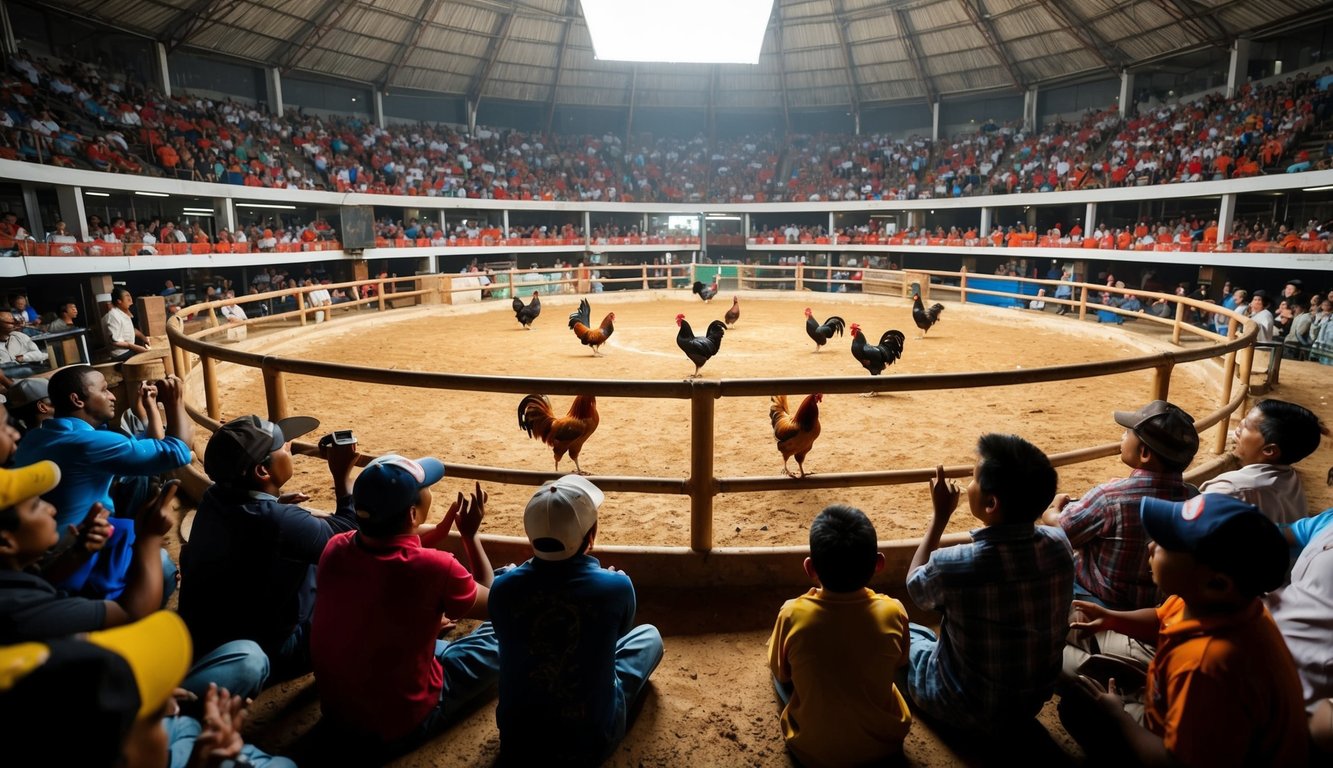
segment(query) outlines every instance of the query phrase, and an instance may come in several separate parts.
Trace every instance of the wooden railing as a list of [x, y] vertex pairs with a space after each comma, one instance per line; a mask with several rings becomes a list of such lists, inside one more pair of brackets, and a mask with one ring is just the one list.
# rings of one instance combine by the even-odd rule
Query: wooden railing
[[[1101, 362], [999, 371], [866, 377], [694, 380], [686, 381], [541, 378], [386, 370], [261, 354], [209, 342], [226, 324], [186, 333], [181, 318], [187, 315], [209, 315], [221, 305], [295, 297], [296, 309], [246, 321], [247, 325], [299, 320], [303, 326], [318, 309], [308, 306], [308, 292], [322, 288], [352, 290], [359, 298], [322, 311], [373, 307], [382, 311], [404, 303], [452, 303], [459, 292], [480, 292], [474, 274], [395, 277], [278, 291], [192, 306], [179, 313], [167, 327], [176, 371], [189, 373], [188, 353], [199, 355], [205, 410], [188, 409], [197, 423], [215, 430], [222, 415], [216, 362], [225, 362], [257, 369], [262, 375], [269, 419], [277, 420], [288, 415], [286, 376], [297, 375], [406, 387], [520, 394], [538, 391], [554, 395], [681, 399], [690, 401], [690, 460], [687, 477], [596, 476], [592, 479], [605, 491], [689, 495], [691, 512], [690, 548], [698, 553], [713, 550], [713, 501], [717, 494], [789, 490], [797, 486], [786, 476], [716, 477], [714, 472], [716, 400], [726, 397], [765, 397], [776, 394], [849, 394], [996, 387], [1106, 376], [1148, 369], [1154, 370], [1150, 398], [1167, 398], [1174, 368], [1181, 363], [1222, 358], [1221, 392], [1218, 407], [1194, 424], [1200, 432], [1217, 427], [1213, 453], [1224, 452], [1229, 416], [1245, 403], [1253, 360], [1254, 324], [1233, 312], [1185, 297], [1072, 283], [1076, 296], [1068, 300], [1045, 296], [1046, 302], [1074, 307], [1083, 317], [1089, 309], [1117, 309], [1089, 301], [1089, 293], [1107, 290], [1175, 303], [1171, 319], [1135, 313], [1136, 317], [1169, 325], [1175, 345], [1188, 335], [1203, 345]], [[830, 284], [871, 292], [905, 295], [914, 283], [927, 285], [930, 293], [952, 292], [964, 303], [969, 296], [988, 295], [1026, 301], [1034, 298], [1027, 294], [968, 287], [967, 272], [860, 270], [859, 279], [832, 280]], [[935, 474], [932, 467], [893, 470], [818, 474], [800, 480], [802, 490], [923, 483]], [[703, 265], [601, 266], [601, 282], [647, 288], [651, 279], [688, 286]], [[823, 284], [822, 267], [733, 265], [741, 287], [807, 284], [813, 275]], [[550, 472], [465, 464], [447, 464], [451, 477], [491, 482], [536, 486], [556, 476]], [[1049, 455], [1053, 465], [1063, 466], [1115, 455], [1120, 445], [1110, 442]], [[584, 287], [578, 276], [551, 278], [552, 269], [507, 271], [511, 286], [519, 275], [541, 276], [521, 286]], [[1183, 321], [1188, 306], [1230, 318], [1225, 336]], [[970, 464], [945, 467], [947, 477], [963, 477], [973, 472]], [[1010, 279], [1054, 289], [1060, 281]], [[1215, 470], [1217, 460], [1194, 469], [1186, 478]], [[315, 454], [315, 445], [297, 443], [296, 451]], [[931, 276], [957, 284], [930, 283]], [[359, 297], [369, 285], [375, 295]]]

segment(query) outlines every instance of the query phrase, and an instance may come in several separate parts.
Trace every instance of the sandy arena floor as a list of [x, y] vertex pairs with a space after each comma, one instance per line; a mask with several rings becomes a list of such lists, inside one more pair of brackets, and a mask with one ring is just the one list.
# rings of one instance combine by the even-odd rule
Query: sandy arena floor
[[[793, 766], [783, 747], [766, 660], [766, 642], [779, 604], [799, 591], [789, 588], [713, 590], [639, 588], [640, 621], [655, 623], [666, 637], [666, 657], [652, 679], [636, 721], [608, 766]], [[674, 346], [674, 314], [683, 310], [698, 329], [727, 309], [729, 297], [706, 306], [684, 294], [618, 306], [593, 296], [594, 318], [613, 308], [619, 321], [605, 358], [593, 359], [564, 326], [572, 298], [550, 298], [534, 332], [519, 331], [507, 306], [496, 304], [448, 315], [445, 307], [385, 315], [355, 326], [321, 328], [317, 336], [260, 347], [275, 353], [335, 361], [362, 361], [398, 369], [440, 369], [536, 376], [677, 378], [693, 368]], [[986, 430], [1016, 431], [1051, 452], [1119, 438], [1109, 412], [1146, 401], [1151, 377], [1146, 373], [1010, 389], [902, 394], [867, 400], [852, 396], [827, 396], [822, 411], [823, 434], [807, 462], [813, 472], [967, 463], [977, 435]], [[551, 452], [518, 430], [515, 413], [518, 396], [482, 396], [291, 378], [288, 386], [294, 412], [317, 415], [327, 428], [355, 428], [366, 451], [437, 455], [454, 462], [548, 469]], [[908, 334], [905, 357], [888, 373], [999, 369], [1134, 355], [1159, 345], [1160, 334], [1143, 335], [1062, 317], [949, 303], [943, 320], [924, 341], [917, 341], [906, 301], [808, 295], [820, 318], [835, 313], [879, 333], [892, 326]], [[920, 535], [928, 508], [925, 487], [806, 492], [793, 480], [791, 492], [746, 495], [718, 500], [717, 545], [804, 544], [808, 521], [823, 504], [841, 499], [864, 507], [885, 539]], [[862, 375], [843, 338], [816, 355], [803, 330], [802, 301], [742, 299], [742, 319], [704, 371], [708, 377]], [[687, 472], [687, 410], [684, 401], [599, 400], [603, 423], [584, 451], [584, 468], [594, 473], [684, 476]], [[906, 763], [913, 766], [1012, 765], [1015, 754], [1036, 765], [1080, 765], [1081, 755], [1060, 726], [1051, 701], [1031, 729], [1007, 745], [945, 736], [936, 725], [917, 719], [905, 744]], [[271, 751], [291, 755], [303, 766], [354, 765], [333, 735], [316, 730], [320, 707], [311, 676], [268, 690], [253, 707], [246, 736]], [[759, 399], [720, 402], [718, 474], [777, 474], [781, 466], [767, 420], [767, 403]], [[683, 497], [611, 495], [599, 543], [688, 544], [687, 503]], [[492, 698], [420, 749], [392, 763], [400, 768], [493, 766], [498, 749]], [[1305, 404], [1333, 423], [1328, 367], [1288, 361], [1277, 396]], [[1218, 397], [1199, 364], [1176, 371], [1171, 398], [1197, 416], [1215, 408]], [[258, 375], [223, 367], [225, 416], [264, 410]], [[529, 489], [494, 485], [487, 532], [521, 534], [520, 511]], [[1329, 443], [1299, 465], [1313, 510], [1333, 505], [1333, 491], [1324, 482], [1333, 454]], [[1061, 470], [1062, 488], [1076, 494], [1127, 470], [1114, 458]], [[298, 456], [298, 475], [287, 488], [312, 492], [315, 507], [330, 507], [327, 472], [321, 462]], [[902, 597], [902, 583], [885, 578], [871, 586]], [[913, 620], [932, 623], [935, 617], [908, 604]], [[443, 493], [451, 495], [466, 483], [445, 478]], [[954, 516], [953, 531], [970, 527], [966, 513]], [[557, 408], [568, 408], [569, 398], [556, 397]]]

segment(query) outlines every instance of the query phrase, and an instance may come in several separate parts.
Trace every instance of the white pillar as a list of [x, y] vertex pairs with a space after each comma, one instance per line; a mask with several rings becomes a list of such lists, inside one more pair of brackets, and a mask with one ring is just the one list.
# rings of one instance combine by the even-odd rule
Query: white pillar
[[1134, 88], [1135, 76], [1127, 70], [1123, 70], [1120, 77], [1119, 108], [1122, 117], [1127, 118], [1133, 116], [1136, 112], [1137, 105], [1135, 101]]
[[1220, 243], [1229, 240], [1230, 230], [1235, 214], [1237, 198], [1237, 194], [1226, 194], [1221, 197], [1218, 219], [1218, 242]]
[[1234, 97], [1239, 87], [1245, 83], [1247, 76], [1251, 41], [1244, 38], [1237, 38], [1231, 46], [1225, 98], [1229, 99]]
[[506, 239], [510, 236], [510, 229], [509, 208], [502, 209], [502, 230]]
[[41, 215], [41, 205], [35, 185], [23, 182], [21, 189], [23, 197], [25, 218], [29, 234], [36, 239], [44, 236], [47, 229], [44, 225], [43, 217]]
[[381, 129], [385, 128], [385, 119], [383, 105], [383, 92], [377, 88], [374, 88], [372, 100], [373, 108], [373, 114], [376, 125]]
[[475, 100], [469, 99], [465, 101], [468, 132], [475, 135], [476, 129], [478, 102]]
[[[81, 187], [60, 186], [56, 188], [61, 218], [65, 221], [68, 231], [81, 240], [88, 235], [87, 216]], [[46, 233], [34, 231], [32, 236], [40, 238]]]
[[234, 204], [232, 198], [214, 198], [213, 207], [216, 227], [220, 229], [224, 229], [234, 233], [237, 227]]
[[941, 102], [937, 100], [931, 104], [932, 118], [932, 141], [939, 141], [940, 136], [939, 129]]
[[979, 232], [981, 239], [989, 238], [993, 224], [993, 213], [994, 209], [990, 207], [983, 207], [981, 210], [981, 222]]
[[266, 68], [266, 82], [267, 100], [271, 115], [281, 117], [285, 110], [283, 98], [281, 78], [281, 70], [276, 67]]
[[158, 84], [159, 88], [165, 97], [170, 98], [172, 95], [167, 50], [165, 45], [158, 41], [155, 45], [156, 60], [159, 80]]
[[1024, 130], [1036, 130], [1039, 124], [1037, 120], [1038, 88], [1033, 86], [1028, 88], [1024, 95], [1023, 120], [1023, 126]]

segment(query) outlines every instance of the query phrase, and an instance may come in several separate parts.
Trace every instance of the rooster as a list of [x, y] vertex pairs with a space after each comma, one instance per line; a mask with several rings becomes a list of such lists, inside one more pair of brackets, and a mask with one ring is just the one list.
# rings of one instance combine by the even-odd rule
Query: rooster
[[733, 327], [738, 320], [740, 315], [740, 311], [738, 297], [733, 297], [733, 305], [724, 315], [724, 321], [729, 329]]
[[804, 311], [806, 319], [806, 332], [816, 344], [816, 352], [831, 339], [834, 334], [842, 336], [845, 326], [845, 321], [839, 316], [830, 316], [823, 324], [819, 324], [815, 319], [810, 308], [806, 307]]
[[712, 356], [716, 355], [719, 350], [726, 327], [722, 321], [711, 321], [704, 337], [695, 337], [690, 326], [685, 320], [685, 314], [678, 314], [675, 319], [679, 329], [676, 340], [678, 346], [696, 366], [695, 373], [688, 378], [698, 378], [702, 367]]
[[701, 281], [695, 281], [692, 289], [693, 293], [698, 294], [702, 300], [706, 303], [711, 301], [718, 291], [718, 283], [716, 277], [710, 286], [705, 286]]
[[[851, 327], [852, 340], [851, 353], [872, 376], [878, 376], [887, 366], [891, 365], [900, 358], [904, 347], [905, 335], [899, 330], [888, 330], [881, 337], [878, 345], [868, 345], [859, 324], [853, 323]], [[862, 396], [871, 397], [876, 396], [878, 392], [870, 392]]]
[[538, 394], [524, 396], [518, 407], [518, 419], [520, 428], [526, 430], [529, 435], [552, 447], [555, 461], [555, 470], [559, 473], [559, 464], [566, 452], [574, 462], [577, 474], [584, 474], [578, 461], [582, 446], [598, 427], [599, 419], [594, 395], [580, 395], [575, 398], [566, 416], [556, 418], [548, 397]]
[[530, 330], [532, 324], [539, 315], [541, 311], [541, 306], [538, 292], [534, 291], [530, 303], [525, 306], [520, 298], [514, 297], [512, 304], [517, 320], [525, 330]]
[[818, 405], [822, 400], [823, 394], [815, 393], [807, 396], [801, 403], [794, 416], [789, 415], [786, 395], [771, 396], [770, 416], [777, 445], [784, 460], [784, 473], [792, 477], [796, 476], [788, 468], [789, 459], [794, 456], [797, 462], [801, 477], [805, 477], [803, 466], [804, 459], [812, 447], [821, 430], [819, 419]]
[[944, 305], [937, 303], [933, 304], [929, 309], [924, 309], [920, 293], [915, 293], [912, 313], [915, 324], [923, 332], [917, 338], [922, 339], [930, 328], [939, 321], [940, 315], [944, 309]]
[[582, 299], [576, 312], [569, 314], [569, 328], [573, 330], [576, 336], [583, 344], [592, 348], [594, 356], [600, 356], [599, 347], [607, 341], [614, 331], [613, 322], [615, 318], [615, 313], [608, 313], [599, 327], [595, 328], [590, 327], [590, 305], [586, 299]]

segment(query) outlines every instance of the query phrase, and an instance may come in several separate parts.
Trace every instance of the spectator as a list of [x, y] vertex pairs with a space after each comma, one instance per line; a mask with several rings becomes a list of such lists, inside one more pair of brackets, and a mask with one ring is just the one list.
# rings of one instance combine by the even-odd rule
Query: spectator
[[15, 427], [23, 434], [38, 427], [44, 421], [52, 416], [54, 412], [49, 396], [49, 379], [38, 377], [20, 379], [5, 392], [6, 404]]
[[781, 720], [786, 746], [803, 765], [864, 765], [883, 762], [901, 755], [903, 741], [911, 725], [911, 714], [893, 678], [908, 659], [907, 614], [900, 601], [869, 589], [870, 580], [885, 564], [873, 523], [858, 509], [841, 505], [826, 506], [810, 526], [810, 556], [804, 564], [807, 577], [816, 585], [805, 594], [783, 604], [769, 642], [769, 665], [783, 706]]
[[1275, 325], [1273, 313], [1268, 309], [1271, 302], [1265, 291], [1259, 290], [1253, 294], [1250, 303], [1250, 318], [1258, 328], [1257, 342], [1270, 342], [1274, 340]]
[[12, 380], [32, 376], [39, 371], [47, 368], [48, 354], [38, 348], [29, 336], [21, 332], [14, 316], [8, 311], [0, 310], [0, 372]]
[[[499, 674], [499, 647], [490, 624], [484, 623], [467, 636], [450, 642], [436, 639], [445, 623], [455, 618], [485, 618], [493, 572], [477, 534], [485, 514], [485, 495], [479, 486], [469, 501], [459, 496], [439, 526], [423, 528], [433, 501], [431, 487], [444, 476], [444, 465], [433, 457], [414, 460], [391, 454], [374, 459], [358, 476], [353, 490], [360, 530], [334, 535], [320, 559], [318, 573], [320, 596], [315, 609], [311, 651], [324, 714], [343, 731], [364, 736], [392, 750], [413, 745], [450, 722], [455, 714], [494, 684]], [[456, 519], [472, 573], [450, 554], [436, 549]], [[362, 657], [373, 648], [374, 660]]]
[[[90, 520], [100, 514], [93, 508], [99, 504], [114, 521], [118, 512], [128, 516], [140, 505], [132, 499], [118, 508], [111, 491], [116, 477], [138, 479], [177, 469], [191, 462], [192, 423], [185, 411], [182, 380], [172, 375], [152, 384], [144, 383], [136, 393], [148, 417], [151, 432], [164, 429], [165, 437], [138, 439], [115, 430], [102, 428], [115, 417], [115, 399], [102, 373], [90, 366], [78, 365], [59, 369], [49, 380], [49, 394], [55, 415], [25, 435], [13, 463], [19, 467], [45, 460], [54, 461], [61, 469], [62, 483], [43, 497], [55, 507], [58, 530], [70, 532], [63, 537], [57, 554], [41, 565], [45, 578], [69, 593], [114, 600], [125, 590], [136, 535], [133, 525], [116, 525], [100, 551], [89, 551], [86, 545]], [[164, 548], [154, 550], [160, 557], [164, 596], [169, 596], [176, 586], [176, 567]], [[158, 401], [165, 407], [166, 422], [163, 428]]]
[[292, 478], [293, 468], [288, 442], [318, 428], [319, 421], [306, 417], [293, 417], [272, 423], [250, 414], [227, 422], [210, 437], [204, 456], [204, 470], [214, 482], [199, 501], [189, 541], [182, 549], [180, 613], [189, 627], [198, 653], [206, 653], [232, 640], [245, 639], [258, 643], [270, 660], [274, 683], [309, 672], [310, 623], [315, 603], [315, 566], [328, 541], [337, 533], [356, 530], [359, 526], [352, 506], [350, 472], [356, 458], [356, 443], [328, 445], [325, 450], [338, 507], [332, 516], [318, 516], [297, 505], [309, 497], [299, 492], [283, 493], [282, 488]]
[[941, 466], [930, 488], [934, 515], [912, 560], [907, 578], [908, 593], [919, 606], [941, 612], [939, 635], [918, 624], [910, 624], [908, 690], [919, 710], [944, 723], [969, 731], [1000, 733], [1030, 720], [1052, 695], [1059, 672], [1074, 577], [1073, 554], [1060, 530], [1034, 524], [1054, 495], [1058, 474], [1040, 450], [1017, 436], [989, 434], [979, 439], [972, 482], [966, 489], [969, 510], [984, 526], [972, 532], [972, 543], [938, 549], [940, 539], [959, 500], [960, 488], [946, 481]]
[[101, 318], [105, 336], [111, 348], [111, 357], [115, 360], [122, 360], [135, 354], [149, 351], [149, 340], [134, 324], [133, 319], [129, 313], [133, 303], [133, 297], [129, 290], [120, 285], [112, 289], [112, 308]]
[[1157, 595], [1149, 568], [1146, 535], [1138, 516], [1139, 503], [1144, 497], [1184, 500], [1191, 494], [1181, 475], [1197, 453], [1199, 442], [1191, 417], [1179, 407], [1162, 400], [1155, 400], [1134, 412], [1114, 412], [1114, 421], [1125, 429], [1121, 437], [1120, 460], [1132, 470], [1129, 476], [1096, 486], [1075, 502], [1066, 494], [1056, 494], [1052, 506], [1043, 514], [1043, 523], [1061, 528], [1079, 555], [1074, 592], [1076, 597], [1121, 610], [1131, 610], [1156, 605]]
[[582, 476], [567, 475], [543, 485], [527, 503], [523, 523], [534, 554], [533, 558], [496, 578], [490, 597], [490, 610], [502, 657], [496, 718], [500, 733], [501, 759], [516, 764], [595, 765], [605, 761], [625, 734], [627, 714], [663, 656], [662, 637], [653, 625], [634, 626], [636, 603], [633, 585], [623, 572], [603, 568], [590, 554], [596, 538], [598, 510], [604, 499], [602, 491]]
[[1060, 702], [1061, 721], [1086, 752], [1112, 764], [1204, 766], [1229, 765], [1306, 765], [1309, 740], [1300, 680], [1284, 641], [1259, 596], [1282, 585], [1287, 569], [1286, 543], [1274, 524], [1253, 506], [1225, 495], [1205, 494], [1184, 502], [1144, 499], [1140, 514], [1152, 542], [1153, 575], [1160, 590], [1170, 596], [1160, 607], [1125, 612], [1109, 610], [1090, 602], [1076, 601], [1074, 605], [1088, 617], [1072, 626], [1080, 630], [1115, 630], [1157, 646], [1157, 654], [1148, 667], [1144, 719], [1141, 725], [1123, 708], [1115, 680], [1104, 684], [1082, 676]]
[[79, 313], [77, 304], [73, 301], [67, 299], [60, 304], [57, 310], [58, 314], [56, 319], [51, 322], [48, 326], [48, 332], [52, 333], [56, 333], [73, 329], [77, 327], [74, 322], [77, 318]]
[[1329, 436], [1329, 430], [1313, 412], [1299, 405], [1275, 399], [1267, 399], [1259, 402], [1246, 414], [1234, 432], [1233, 453], [1241, 463], [1241, 468], [1220, 474], [1201, 485], [1201, 492], [1229, 495], [1256, 506], [1276, 524], [1290, 524], [1309, 516], [1309, 509], [1300, 476], [1291, 465], [1307, 457], [1319, 447], [1321, 436]]
[[1299, 553], [1291, 572], [1289, 584], [1265, 596], [1265, 603], [1283, 636], [1295, 662], [1302, 684], [1307, 713], [1313, 717], [1321, 703], [1333, 697], [1333, 646], [1328, 641], [1333, 625], [1333, 582], [1328, 577], [1333, 548], [1333, 508], [1280, 527], [1288, 541]]

